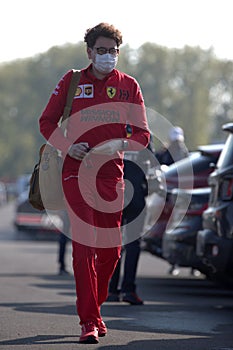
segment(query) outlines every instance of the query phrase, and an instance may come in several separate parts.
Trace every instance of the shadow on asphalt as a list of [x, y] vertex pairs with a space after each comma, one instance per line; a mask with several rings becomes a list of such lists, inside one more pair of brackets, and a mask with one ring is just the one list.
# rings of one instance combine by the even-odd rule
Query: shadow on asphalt
[[[122, 331], [170, 334], [180, 334], [180, 331], [172, 330], [170, 328], [156, 329], [156, 326], [148, 327], [145, 321], [145, 315], [156, 315], [160, 315], [177, 312], [184, 313], [194, 311], [201, 314], [203, 310], [208, 314], [218, 313], [220, 318], [228, 314], [232, 316], [233, 306], [233, 291], [214, 286], [211, 282], [199, 279], [181, 279], [169, 277], [163, 278], [138, 278], [138, 288], [143, 285], [142, 296], [146, 303], [142, 306], [132, 306], [125, 303], [105, 303], [102, 307], [102, 316], [112, 318], [107, 323], [109, 329]], [[208, 350], [233, 350], [232, 339], [232, 334], [233, 324], [225, 324], [223, 328], [216, 329], [213, 333], [209, 332], [193, 330], [193, 332], [182, 330], [182, 335], [188, 334], [188, 339], [167, 339], [131, 341], [126, 345], [98, 345], [98, 350], [118, 350], [155, 349], [164, 350], [168, 349], [173, 350], [177, 349]], [[32, 277], [38, 279], [38, 283], [32, 283], [31, 286], [43, 289], [47, 288], [56, 290], [57, 294], [72, 296], [72, 303], [47, 302], [45, 303], [6, 303], [0, 304], [0, 307], [7, 307], [19, 312], [40, 313], [58, 315], [76, 315], [76, 310], [73, 302], [75, 295], [75, 286], [72, 276], [64, 276], [42, 275], [32, 275]], [[52, 345], [57, 344], [61, 345], [78, 344], [77, 335], [62, 334], [56, 335], [42, 335], [44, 334], [31, 337], [13, 339], [4, 341], [0, 341], [0, 346], [33, 345]], [[219, 305], [218, 298], [223, 298], [232, 300], [232, 304], [223, 305]], [[196, 298], [195, 305], [191, 305], [190, 301], [193, 296], [201, 296], [201, 302]], [[20, 277], [20, 274], [1, 274], [0, 277]], [[224, 336], [224, 349], [222, 345], [223, 334]], [[140, 315], [144, 315], [144, 319], [140, 320]], [[131, 321], [132, 319], [137, 320], [136, 323]], [[29, 275], [22, 274], [24, 277]], [[154, 293], [150, 292], [154, 289]]]
[[[104, 346], [98, 345], [98, 350], [157, 350], [189, 350], [232, 350], [232, 340], [225, 339], [223, 348], [223, 343], [222, 338], [217, 335], [212, 337], [200, 338], [196, 339], [196, 334], [193, 338], [189, 336], [189, 339], [174, 339], [142, 340], [130, 341], [125, 345], [108, 345]], [[0, 341], [0, 346], [27, 346], [28, 349], [30, 346], [37, 345], [47, 350], [48, 346], [62, 345], [66, 346], [70, 345], [74, 345], [78, 346], [79, 342], [77, 336], [71, 335], [37, 335], [33, 337], [29, 337], [4, 341]], [[88, 350], [95, 346], [92, 345], [80, 344], [80, 348], [85, 348]], [[97, 348], [97, 345], [94, 347]]]

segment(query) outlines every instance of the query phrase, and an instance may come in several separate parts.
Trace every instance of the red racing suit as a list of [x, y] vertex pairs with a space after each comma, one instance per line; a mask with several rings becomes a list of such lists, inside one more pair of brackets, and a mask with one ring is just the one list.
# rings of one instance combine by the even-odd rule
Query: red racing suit
[[[66, 98], [72, 74], [71, 70], [64, 75], [53, 92], [48, 103], [39, 120], [41, 133], [52, 145], [61, 150], [64, 158], [63, 171], [63, 188], [66, 199], [69, 216], [71, 222], [73, 253], [73, 267], [76, 284], [77, 302], [77, 311], [79, 315], [81, 324], [91, 321], [97, 324], [101, 321], [100, 306], [106, 299], [108, 291], [108, 283], [120, 255], [121, 234], [120, 229], [123, 204], [123, 152], [120, 151], [111, 156], [91, 154], [81, 162], [67, 155], [69, 147], [74, 143], [86, 142], [90, 149], [107, 141], [115, 139], [127, 139], [130, 150], [138, 150], [146, 147], [150, 137], [143, 98], [138, 84], [134, 78], [115, 69], [101, 81], [91, 74], [91, 65], [81, 71], [81, 76], [73, 101], [71, 115], [68, 120], [65, 136], [58, 124], [63, 112], [66, 102]], [[126, 130], [127, 123], [131, 125], [132, 131], [129, 139]]]

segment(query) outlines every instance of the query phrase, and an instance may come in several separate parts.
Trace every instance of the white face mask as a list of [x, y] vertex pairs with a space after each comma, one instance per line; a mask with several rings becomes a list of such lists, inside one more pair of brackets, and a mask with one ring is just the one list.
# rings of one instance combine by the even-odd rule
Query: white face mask
[[94, 67], [101, 73], [106, 74], [110, 73], [116, 66], [118, 59], [118, 55], [114, 56], [108, 53], [101, 55], [100, 54], [96, 54], [95, 58], [95, 62], [93, 62]]

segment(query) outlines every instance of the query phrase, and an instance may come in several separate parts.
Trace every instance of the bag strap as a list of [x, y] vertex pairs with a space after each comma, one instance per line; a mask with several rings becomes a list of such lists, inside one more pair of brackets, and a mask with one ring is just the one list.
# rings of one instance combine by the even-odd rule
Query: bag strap
[[74, 95], [75, 97], [75, 93], [80, 80], [81, 72], [82, 71], [73, 69], [73, 73], [71, 79], [69, 89], [67, 94], [66, 105], [64, 109], [63, 115], [61, 121], [62, 122], [68, 118], [69, 118], [72, 106]]

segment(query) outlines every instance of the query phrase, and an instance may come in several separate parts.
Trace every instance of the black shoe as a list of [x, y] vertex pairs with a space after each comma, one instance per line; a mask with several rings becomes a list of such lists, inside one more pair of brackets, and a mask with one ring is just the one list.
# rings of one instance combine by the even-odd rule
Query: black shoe
[[59, 271], [59, 275], [62, 276], [67, 276], [71, 274], [64, 268], [61, 268]]
[[122, 301], [126, 302], [132, 305], [143, 305], [143, 300], [139, 298], [137, 294], [132, 292], [128, 292], [130, 293], [123, 293], [122, 296]]
[[119, 302], [120, 300], [120, 298], [118, 294], [113, 293], [109, 293], [107, 298], [106, 301], [107, 302]]

